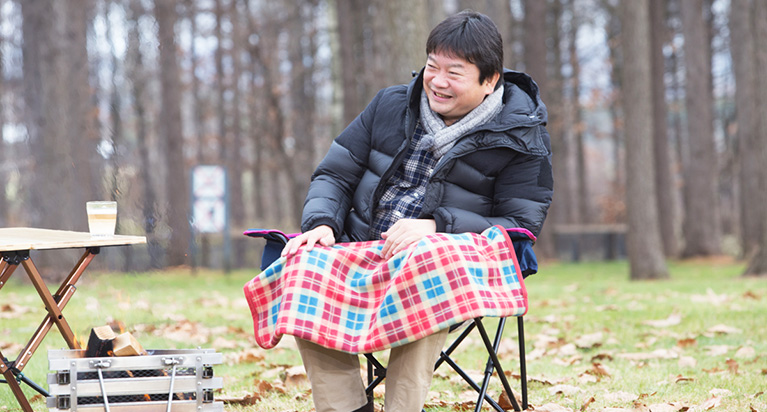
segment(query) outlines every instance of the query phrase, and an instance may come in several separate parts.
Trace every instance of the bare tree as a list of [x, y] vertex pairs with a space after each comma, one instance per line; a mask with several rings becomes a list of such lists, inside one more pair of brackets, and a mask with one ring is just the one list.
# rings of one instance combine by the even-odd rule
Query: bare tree
[[678, 255], [678, 245], [676, 228], [675, 197], [675, 174], [672, 168], [672, 150], [669, 143], [668, 130], [668, 111], [666, 102], [665, 71], [665, 59], [663, 53], [663, 48], [667, 40], [666, 9], [667, 0], [651, 0], [650, 6], [651, 32], [651, 74], [653, 109], [653, 150], [660, 230], [663, 243], [663, 249], [666, 256], [672, 257]]
[[174, 31], [177, 18], [175, 7], [175, 3], [160, 1], [155, 4], [155, 16], [158, 27], [158, 38], [160, 46], [160, 55], [161, 111], [160, 133], [165, 144], [163, 148], [167, 167], [166, 186], [168, 197], [167, 220], [170, 230], [166, 263], [173, 266], [188, 263], [189, 240], [191, 235], [189, 221], [190, 212], [188, 182], [183, 152], [184, 138], [182, 131], [180, 103], [181, 97], [181, 88], [176, 50], [175, 32]]
[[341, 91], [343, 95], [343, 126], [348, 125], [364, 108], [369, 98], [370, 93], [367, 89], [364, 79], [365, 68], [364, 49], [364, 41], [365, 37], [363, 32], [367, 14], [365, 5], [368, 3], [364, 0], [336, 0], [337, 27], [339, 42], [340, 65], [341, 69]]
[[754, 2], [750, 0], [733, 0], [730, 13], [731, 49], [736, 85], [737, 135], [739, 172], [741, 240], [744, 255], [749, 257], [753, 256], [754, 249], [759, 243], [761, 216], [764, 212], [762, 207], [754, 207], [754, 205], [763, 205], [760, 184], [760, 172], [764, 165], [759, 149], [761, 144], [758, 129], [758, 122], [756, 109], [758, 85], [754, 27]]
[[141, 33], [138, 26], [138, 20], [145, 12], [140, 0], [128, 0], [128, 39], [127, 58], [129, 63], [127, 69], [131, 80], [131, 95], [133, 100], [134, 124], [139, 155], [137, 161], [139, 172], [140, 190], [139, 201], [142, 219], [141, 225], [147, 238], [147, 244], [149, 255], [149, 267], [154, 269], [162, 267], [162, 258], [163, 252], [156, 231], [159, 221], [159, 214], [154, 179], [157, 174], [152, 172], [150, 153], [153, 149], [149, 138], [150, 130], [148, 110], [146, 106], [148, 99], [148, 75], [145, 71], [144, 57], [140, 45], [142, 41]]
[[[548, 107], [552, 103], [547, 98], [549, 89], [555, 86], [549, 82], [547, 70], [547, 48], [546, 41], [547, 37], [546, 24], [547, 1], [525, 0], [524, 5], [524, 71], [534, 79], [540, 88], [544, 101]], [[553, 231], [544, 229], [537, 245], [537, 251], [542, 256], [553, 256], [555, 252]], [[555, 195], [548, 216], [546, 226], [550, 228], [563, 221], [564, 209], [559, 204], [561, 200], [559, 194]], [[556, 135], [554, 130], [550, 130], [552, 149], [554, 153], [554, 172], [557, 173], [559, 150], [562, 144], [562, 135]], [[556, 191], [558, 193], [561, 182], [557, 181], [556, 173], [554, 179], [557, 186]], [[552, 113], [550, 112], [548, 121], [552, 122]]]
[[661, 246], [654, 176], [651, 126], [653, 122], [651, 90], [648, 86], [651, 82], [649, 0], [636, 0], [621, 3], [622, 45], [624, 49], [623, 92], [623, 104], [625, 120], [627, 163], [627, 174], [628, 249], [630, 264], [630, 276], [632, 280], [667, 278], [668, 274]]
[[574, 193], [575, 201], [575, 223], [592, 223], [591, 201], [592, 197], [588, 181], [588, 162], [586, 156], [586, 145], [584, 133], [584, 111], [580, 101], [580, 96], [582, 89], [580, 80], [581, 72], [580, 60], [577, 47], [577, 37], [582, 17], [578, 13], [575, 0], [567, 0], [567, 7], [570, 17], [570, 26], [568, 34], [568, 51], [571, 70], [570, 82], [571, 92], [570, 106], [573, 118], [573, 124], [571, 128], [575, 149], [575, 189]]
[[[762, 166], [758, 172], [761, 177], [759, 191], [763, 200], [767, 195], [767, 167], [763, 167], [767, 160], [767, 116], [763, 115], [767, 112], [767, 79], [763, 76], [758, 76], [756, 87], [756, 113], [760, 114], [758, 120], [756, 132], [757, 138], [757, 145], [754, 150], [761, 159]], [[753, 7], [749, 10], [753, 10], [752, 17], [753, 32], [755, 43], [755, 57], [756, 67], [767, 67], [767, 46], [762, 40], [767, 34], [767, 2], [755, 0]], [[767, 276], [767, 214], [764, 210], [764, 201], [756, 204], [748, 205], [762, 210], [761, 217], [761, 224], [757, 224], [761, 232], [759, 237], [760, 241], [758, 251], [751, 260], [744, 275], [751, 276]]]
[[[397, 84], [408, 83], [411, 78], [411, 72], [419, 70], [425, 65], [425, 46], [428, 35], [431, 28], [426, 26], [427, 16], [426, 2], [422, 1], [416, 2], [409, 0], [372, 0], [373, 7], [369, 9], [373, 12], [371, 16], [373, 32], [371, 53], [373, 65], [367, 69], [373, 75], [369, 80], [374, 93], [382, 88]], [[372, 95], [366, 99], [365, 103], [372, 99]]]
[[707, 39], [702, 0], [681, 0], [682, 27], [685, 41], [684, 48], [684, 61], [686, 77], [685, 98], [687, 111], [688, 147], [690, 158], [684, 166], [684, 203], [685, 207], [684, 226], [685, 246], [682, 254], [686, 257], [716, 254], [720, 252], [721, 230], [718, 201], [716, 194], [718, 170], [713, 132], [713, 101], [711, 79], [710, 44], [705, 43]]
[[[7, 151], [4, 137], [5, 115], [5, 111], [3, 107], [0, 107], [0, 181], [4, 182], [8, 182], [7, 173], [5, 167], [6, 164], [5, 155]], [[0, 227], [5, 226], [8, 212], [8, 206], [6, 185], [0, 189]], [[0, 35], [0, 97], [5, 93], [5, 81], [4, 58], [3, 50], [5, 41], [5, 39]], [[0, 7], [4, 4], [0, 1]]]
[[201, 94], [201, 83], [197, 73], [199, 57], [199, 52], [197, 48], [198, 38], [197, 11], [196, 0], [185, 0], [186, 16], [190, 22], [190, 48], [189, 53], [191, 85], [192, 89], [193, 110], [194, 114], [192, 122], [194, 132], [196, 139], [196, 164], [204, 164], [205, 141], [204, 137], [205, 133], [203, 104]]

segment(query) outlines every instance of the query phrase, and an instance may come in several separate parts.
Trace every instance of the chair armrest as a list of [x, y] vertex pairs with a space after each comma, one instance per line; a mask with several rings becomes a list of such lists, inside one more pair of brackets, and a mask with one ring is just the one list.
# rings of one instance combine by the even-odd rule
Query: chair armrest
[[520, 272], [524, 278], [530, 275], [537, 273], [538, 269], [538, 265], [537, 258], [533, 250], [533, 245], [537, 239], [533, 233], [526, 229], [522, 228], [506, 228], [515, 250]]
[[297, 233], [291, 234], [286, 234], [280, 230], [272, 229], [249, 229], [242, 233], [250, 237], [266, 239], [266, 242], [262, 254], [260, 269], [263, 270], [280, 257], [281, 252], [288, 240], [298, 235]]

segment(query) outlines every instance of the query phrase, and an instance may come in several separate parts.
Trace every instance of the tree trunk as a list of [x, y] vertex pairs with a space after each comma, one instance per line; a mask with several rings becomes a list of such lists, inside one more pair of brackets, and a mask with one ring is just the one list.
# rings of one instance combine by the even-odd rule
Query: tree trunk
[[630, 264], [630, 276], [632, 280], [667, 278], [668, 274], [663, 254], [658, 217], [653, 162], [651, 126], [653, 122], [651, 93], [649, 85], [651, 85], [649, 0], [635, 0], [621, 3], [622, 43], [624, 48], [623, 95], [627, 160], [627, 200], [628, 228], [627, 239]]
[[[767, 115], [767, 79], [763, 76], [758, 76], [756, 87], [756, 113], [759, 113], [757, 127], [757, 141], [761, 144], [755, 150], [760, 156], [762, 165], [767, 164]], [[755, 42], [756, 67], [767, 67], [767, 45], [762, 41], [756, 41], [756, 39], [763, 40], [767, 34], [767, 2], [755, 0], [753, 9], [753, 30]], [[758, 276], [767, 277], [767, 212], [764, 212], [764, 201], [749, 206], [762, 210], [760, 229], [760, 242], [758, 251], [751, 260], [745, 274], [747, 276]], [[761, 177], [759, 190], [763, 200], [767, 195], [767, 167], [762, 166], [759, 171]]]
[[222, 0], [215, 0], [215, 36], [217, 41], [214, 55], [216, 72], [215, 84], [217, 99], [216, 110], [218, 151], [218, 155], [214, 162], [220, 164], [228, 164], [227, 160], [229, 141], [229, 134], [227, 128], [227, 115], [225, 98], [227, 86], [225, 80], [226, 76], [223, 63], [225, 52], [223, 44], [224, 43], [223, 24], [224, 14]]
[[677, 238], [674, 193], [676, 176], [671, 166], [672, 160], [671, 156], [672, 150], [669, 143], [668, 132], [668, 111], [666, 102], [665, 73], [665, 59], [663, 53], [663, 48], [667, 40], [666, 9], [667, 0], [651, 0], [650, 12], [651, 26], [651, 72], [653, 111], [653, 147], [658, 208], [661, 236], [664, 252], [667, 257], [675, 257], [678, 253], [678, 243]]
[[294, 120], [290, 122], [294, 141], [293, 164], [306, 166], [293, 168], [293, 172], [297, 177], [292, 209], [295, 222], [300, 224], [303, 204], [306, 196], [315, 164], [315, 140], [317, 116], [316, 93], [317, 88], [312, 75], [316, 71], [317, 51], [316, 35], [317, 25], [315, 21], [316, 7], [313, 1], [301, 0], [293, 0], [293, 7], [300, 11], [300, 18], [294, 19], [289, 48], [289, 55], [292, 70], [291, 81], [291, 112]]
[[[552, 103], [546, 99], [548, 90], [554, 86], [549, 83], [547, 72], [546, 20], [547, 2], [536, 0], [524, 0], [524, 52], [523, 56], [524, 64], [524, 71], [534, 79], [538, 85], [547, 108]], [[561, 198], [558, 191], [562, 182], [557, 182], [555, 174], [555, 194], [544, 229], [539, 237], [536, 248], [537, 253], [543, 257], [553, 257], [555, 253], [555, 241], [553, 228], [557, 224], [562, 222], [559, 204]], [[557, 156], [562, 155], [557, 152], [560, 148], [561, 136], [556, 136], [553, 131], [549, 129], [554, 156], [554, 172], [556, 173]], [[552, 125], [552, 113], [549, 113], [549, 121]]]
[[[372, 17], [373, 37], [373, 65], [367, 69], [375, 76], [371, 79], [372, 91], [376, 92], [382, 88], [397, 84], [407, 83], [412, 79], [411, 71], [419, 71], [425, 64], [426, 60], [425, 47], [428, 35], [431, 29], [424, 24], [428, 19], [427, 15], [426, 2], [422, 1], [400, 0], [373, 0], [375, 13]], [[365, 105], [372, 99], [372, 95], [365, 98]]]
[[[23, 53], [26, 112], [27, 116], [26, 122], [35, 168], [28, 187], [24, 191], [30, 196], [27, 202], [32, 212], [31, 225], [52, 229], [85, 230], [86, 224], [83, 200], [91, 181], [80, 171], [87, 166], [76, 161], [80, 159], [75, 152], [80, 148], [81, 135], [74, 141], [70, 138], [79, 121], [85, 123], [86, 119], [73, 117], [69, 109], [80, 104], [69, 99], [75, 92], [70, 88], [91, 89], [77, 83], [82, 78], [75, 67], [70, 67], [67, 57], [68, 51], [81, 50], [67, 38], [67, 3], [32, 0], [21, 3], [23, 22]], [[73, 41], [85, 39], [78, 37]], [[75, 79], [69, 77], [76, 73]]]
[[[9, 181], [6, 170], [6, 155], [7, 151], [4, 137], [5, 115], [4, 109], [0, 108], [0, 181], [5, 182]], [[8, 210], [8, 206], [6, 184], [0, 190], [0, 227], [7, 226]], [[4, 56], [3, 49], [5, 45], [4, 38], [0, 36], [0, 96], [5, 95], [5, 81]]]
[[367, 103], [368, 96], [363, 75], [365, 73], [364, 42], [365, 38], [363, 24], [366, 19], [366, 0], [336, 0], [337, 28], [338, 32], [341, 73], [341, 89], [343, 96], [343, 126], [348, 125], [364, 108]]
[[592, 198], [590, 192], [587, 167], [589, 163], [586, 158], [586, 150], [585, 146], [583, 108], [580, 102], [581, 87], [580, 78], [581, 72], [577, 46], [577, 38], [581, 18], [575, 6], [575, 0], [568, 0], [568, 9], [571, 17], [570, 30], [568, 34], [568, 51], [570, 65], [572, 69], [571, 80], [571, 87], [572, 91], [571, 104], [574, 119], [572, 129], [575, 151], [575, 163], [576, 189], [574, 194], [575, 200], [576, 217], [574, 221], [580, 223], [591, 223], [593, 219], [590, 205]]
[[[73, 195], [79, 194], [81, 198], [74, 198], [73, 203], [77, 209], [70, 210], [82, 210], [82, 199], [109, 199], [111, 195], [104, 193], [105, 183], [103, 177], [104, 163], [97, 150], [101, 139], [97, 131], [96, 110], [92, 103], [91, 86], [89, 82], [89, 59], [87, 49], [87, 28], [90, 17], [90, 11], [94, 9], [92, 0], [72, 0], [66, 2], [66, 30], [65, 35], [69, 42], [69, 46], [65, 53], [66, 65], [69, 71], [65, 80], [68, 92], [66, 103], [67, 113], [67, 138], [72, 144], [72, 156], [75, 167], [75, 177], [80, 188]], [[85, 222], [85, 217], [81, 212], [82, 217], [76, 220], [79, 226]]]
[[730, 13], [731, 49], [736, 87], [735, 93], [737, 120], [737, 137], [739, 170], [741, 243], [744, 256], [752, 257], [760, 241], [760, 227], [762, 220], [763, 208], [753, 206], [765, 204], [761, 197], [760, 178], [763, 161], [759, 153], [760, 141], [756, 108], [757, 90], [758, 86], [754, 28], [752, 18], [754, 9], [752, 0], [733, 0]]
[[713, 132], [713, 108], [712, 85], [710, 81], [711, 64], [709, 48], [711, 44], [706, 44], [707, 35], [703, 15], [702, 0], [681, 0], [682, 25], [685, 42], [684, 47], [684, 60], [686, 77], [685, 98], [687, 113], [687, 123], [690, 158], [684, 166], [684, 187], [685, 209], [684, 226], [685, 244], [683, 257], [714, 255], [720, 253], [721, 229], [717, 194], [718, 170]]
[[167, 219], [170, 233], [167, 250], [167, 264], [173, 266], [181, 265], [189, 263], [188, 252], [191, 232], [189, 222], [190, 215], [189, 202], [188, 179], [183, 155], [184, 139], [182, 128], [180, 104], [181, 98], [181, 90], [174, 29], [177, 18], [174, 3], [160, 1], [155, 4], [155, 15], [158, 26], [158, 37], [160, 48], [160, 55], [161, 110], [160, 135], [166, 144], [164, 148], [165, 160], [167, 166], [166, 187], [168, 194]]
[[137, 160], [141, 190], [140, 199], [141, 215], [143, 219], [142, 225], [147, 241], [147, 247], [149, 255], [149, 268], [156, 269], [162, 267], [163, 251], [156, 233], [156, 228], [159, 218], [157, 200], [153, 178], [158, 177], [152, 171], [150, 156], [152, 149], [149, 140], [149, 120], [145, 105], [147, 101], [146, 93], [148, 92], [147, 75], [144, 71], [144, 60], [140, 45], [142, 40], [138, 24], [139, 19], [145, 12], [140, 0], [129, 0], [129, 15], [128, 46], [127, 55], [130, 62], [129, 70], [131, 81], [131, 92], [134, 104], [136, 137], [139, 155]]
[[[242, 154], [243, 140], [241, 106], [241, 89], [239, 83], [242, 71], [241, 49], [245, 41], [241, 27], [241, 15], [238, 11], [238, 4], [233, 0], [230, 4], [229, 14], [232, 25], [232, 49], [230, 53], [232, 64], [232, 75], [231, 134], [232, 140], [228, 158], [228, 168], [230, 172], [229, 178], [231, 221], [232, 230], [224, 236], [232, 236], [240, 233], [246, 229], [245, 214], [245, 203], [243, 193], [243, 176], [245, 168], [245, 159]], [[245, 267], [245, 242], [235, 242], [233, 266], [238, 267]]]
[[192, 123], [196, 140], [196, 165], [204, 164], [205, 160], [205, 141], [204, 113], [200, 87], [200, 81], [197, 75], [198, 60], [197, 39], [198, 34], [196, 1], [192, 0], [185, 0], [186, 11], [187, 17], [190, 22], [190, 58], [190, 73], [192, 84], [192, 92], [194, 119]]

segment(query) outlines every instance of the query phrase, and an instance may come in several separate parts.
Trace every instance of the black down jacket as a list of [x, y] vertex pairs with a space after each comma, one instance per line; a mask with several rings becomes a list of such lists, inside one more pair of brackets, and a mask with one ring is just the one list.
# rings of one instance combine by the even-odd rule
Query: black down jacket
[[[537, 235], [540, 231], [552, 199], [553, 187], [550, 138], [546, 130], [547, 112], [534, 81], [524, 73], [505, 70], [504, 108], [496, 118], [461, 137], [452, 149], [440, 159], [429, 180], [420, 218], [435, 218], [438, 232], [457, 233], [482, 231], [493, 225], [524, 228]], [[306, 231], [323, 224], [332, 227], [338, 241], [370, 241], [371, 223], [376, 205], [384, 191], [388, 180], [403, 161], [419, 117], [419, 101], [422, 88], [423, 70], [410, 84], [389, 87], [380, 91], [361, 114], [334, 140], [327, 154], [313, 174], [302, 216], [302, 230]]]

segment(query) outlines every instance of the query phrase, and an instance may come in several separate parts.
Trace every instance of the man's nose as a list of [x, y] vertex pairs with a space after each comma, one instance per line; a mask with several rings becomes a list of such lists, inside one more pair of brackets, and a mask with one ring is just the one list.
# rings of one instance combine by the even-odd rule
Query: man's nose
[[448, 85], [447, 79], [445, 75], [441, 73], [438, 73], [433, 76], [431, 83], [436, 87], [439, 88], [447, 88], [449, 84]]

